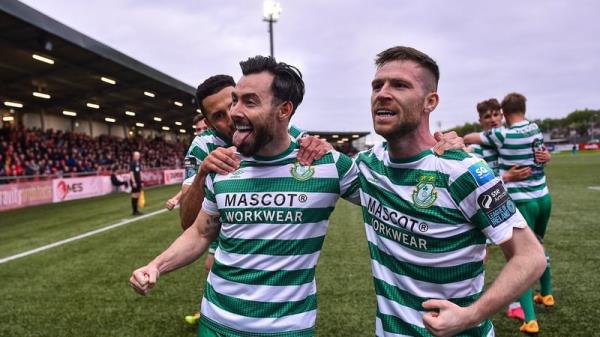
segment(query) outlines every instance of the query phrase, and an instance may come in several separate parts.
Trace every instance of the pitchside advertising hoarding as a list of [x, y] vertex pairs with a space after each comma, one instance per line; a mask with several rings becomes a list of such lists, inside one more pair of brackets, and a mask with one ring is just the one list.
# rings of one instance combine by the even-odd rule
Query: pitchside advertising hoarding
[[39, 181], [37, 182], [27, 182], [15, 184], [4, 185], [0, 185], [0, 211], [42, 204], [51, 203], [53, 199], [52, 186], [52, 181]]
[[110, 177], [106, 176], [94, 176], [92, 177], [70, 178], [61, 178], [52, 180], [52, 192], [53, 195], [52, 202], [58, 202], [93, 197], [111, 193], [114, 189], [110, 180]]
[[[51, 180], [31, 182], [23, 182], [4, 185], [0, 185], [0, 211], [55, 202], [54, 203], [72, 200], [87, 198], [104, 195], [117, 191], [111, 181], [110, 176], [87, 176], [89, 177], [65, 178], [58, 178]], [[142, 172], [142, 178], [144, 187], [156, 186], [166, 184], [174, 184], [181, 183], [184, 178], [184, 169], [176, 169], [174, 170], [148, 170]], [[116, 175], [119, 180], [129, 182], [130, 178], [129, 173], [125, 173]], [[129, 193], [131, 189], [121, 186], [118, 191]]]

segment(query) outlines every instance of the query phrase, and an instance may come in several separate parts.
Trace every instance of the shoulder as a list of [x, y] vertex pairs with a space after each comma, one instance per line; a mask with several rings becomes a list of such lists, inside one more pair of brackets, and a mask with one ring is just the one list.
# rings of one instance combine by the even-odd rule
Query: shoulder
[[461, 150], [450, 150], [441, 155], [436, 155], [437, 169], [440, 172], [448, 175], [450, 182], [454, 181], [465, 174], [471, 177], [479, 184], [483, 184], [495, 177], [493, 171], [484, 160]]

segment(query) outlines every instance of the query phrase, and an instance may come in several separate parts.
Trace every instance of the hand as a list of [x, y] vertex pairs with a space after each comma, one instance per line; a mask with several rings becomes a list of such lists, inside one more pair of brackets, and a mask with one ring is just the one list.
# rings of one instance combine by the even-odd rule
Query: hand
[[171, 210], [178, 204], [179, 200], [176, 198], [171, 198], [166, 201], [165, 206], [169, 211]]
[[151, 265], [148, 265], [135, 270], [132, 274], [129, 281], [132, 288], [138, 293], [145, 296], [154, 286], [159, 276], [159, 272], [157, 268]]
[[509, 170], [505, 172], [502, 178], [504, 182], [509, 182], [520, 181], [525, 179], [529, 177], [532, 173], [532, 169], [529, 167], [521, 167], [517, 165], [513, 165]]
[[544, 164], [550, 161], [551, 157], [551, 155], [549, 151], [545, 148], [544, 149], [540, 151], [536, 151], [534, 154], [535, 158], [535, 161], [538, 163]]
[[214, 172], [218, 174], [224, 175], [234, 171], [238, 169], [240, 165], [240, 159], [236, 153], [236, 147], [231, 147], [227, 148], [218, 148], [213, 151], [206, 157], [202, 163], [200, 170], [203, 174], [207, 174], [210, 172]]
[[426, 328], [433, 334], [438, 337], [453, 336], [475, 325], [477, 323], [471, 321], [473, 316], [470, 312], [470, 309], [461, 307], [447, 300], [427, 300], [422, 305], [424, 309], [432, 310], [423, 315], [423, 322]]
[[306, 136], [299, 139], [300, 148], [297, 156], [298, 160], [301, 165], [311, 165], [314, 160], [318, 160], [331, 150], [333, 149], [333, 146], [325, 140], [319, 138], [315, 136]]
[[435, 132], [434, 137], [437, 142], [434, 146], [433, 150], [436, 154], [441, 155], [447, 150], [456, 149], [461, 149], [465, 150], [464, 138], [459, 137], [455, 131], [452, 131], [447, 133], [442, 134], [441, 132]]

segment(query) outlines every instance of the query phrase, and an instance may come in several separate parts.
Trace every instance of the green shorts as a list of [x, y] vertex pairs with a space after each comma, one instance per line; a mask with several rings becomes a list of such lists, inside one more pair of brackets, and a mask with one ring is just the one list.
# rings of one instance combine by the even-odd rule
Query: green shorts
[[202, 320], [200, 320], [198, 327], [198, 337], [229, 337], [216, 331], [210, 327], [205, 324], [204, 325]]
[[550, 195], [549, 194], [539, 198], [531, 200], [515, 201], [517, 207], [524, 217], [532, 231], [541, 239], [543, 239], [546, 231], [550, 216], [552, 203]]

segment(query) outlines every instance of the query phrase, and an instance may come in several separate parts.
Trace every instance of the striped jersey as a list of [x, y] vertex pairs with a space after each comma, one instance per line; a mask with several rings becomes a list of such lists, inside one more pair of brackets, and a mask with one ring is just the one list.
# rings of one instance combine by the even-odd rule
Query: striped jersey
[[213, 266], [208, 276], [201, 306], [202, 313], [201, 317], [202, 323], [227, 336], [283, 336], [296, 337], [313, 336], [317, 310], [316, 295], [315, 270], [328, 226], [328, 219], [333, 210], [337, 200], [341, 196], [358, 203], [359, 196], [356, 166], [350, 158], [338, 152], [330, 152], [309, 166], [301, 166], [297, 160], [298, 143], [292, 142], [288, 150], [276, 157], [243, 157], [239, 170], [226, 175], [210, 174], [206, 180], [206, 189], [203, 209], [207, 214], [219, 215], [222, 224]]
[[478, 158], [483, 159], [494, 172], [497, 176], [499, 173], [498, 154], [495, 147], [487, 145], [472, 144], [468, 146], [472, 149], [472, 154]]
[[544, 146], [542, 133], [537, 124], [525, 120], [514, 124], [507, 128], [496, 128], [480, 134], [482, 142], [487, 145], [493, 146], [497, 149], [499, 156], [499, 168], [501, 176], [514, 165], [527, 166], [531, 168], [532, 172], [531, 176], [524, 180], [520, 181], [506, 183], [509, 194], [516, 201], [536, 199], [549, 194], [544, 173], [544, 165], [535, 161], [534, 155], [535, 151], [541, 150]]
[[[476, 158], [463, 151], [451, 150], [438, 157], [429, 149], [411, 158], [400, 160], [390, 159], [385, 143], [360, 153], [356, 161], [359, 173], [361, 205], [371, 261], [377, 303], [376, 324], [376, 335], [380, 337], [421, 336], [433, 336], [423, 325], [422, 317], [425, 313], [421, 303], [429, 299], [446, 299], [460, 306], [469, 306], [481, 296], [484, 284], [484, 264], [486, 237], [496, 244], [501, 243], [511, 238], [513, 227], [524, 228], [526, 223], [508, 194], [502, 182], [482, 160]], [[465, 332], [460, 336], [495, 336], [491, 321], [487, 320]]]
[[[233, 145], [228, 141], [226, 141], [224, 137], [210, 127], [194, 138], [188, 150], [184, 160], [185, 165], [185, 178], [183, 184], [186, 185], [191, 185], [198, 170], [201, 165], [203, 160], [207, 157], [210, 152], [219, 147], [229, 147]], [[300, 138], [304, 135], [304, 131], [291, 124], [288, 131], [292, 139], [296, 140]]]

